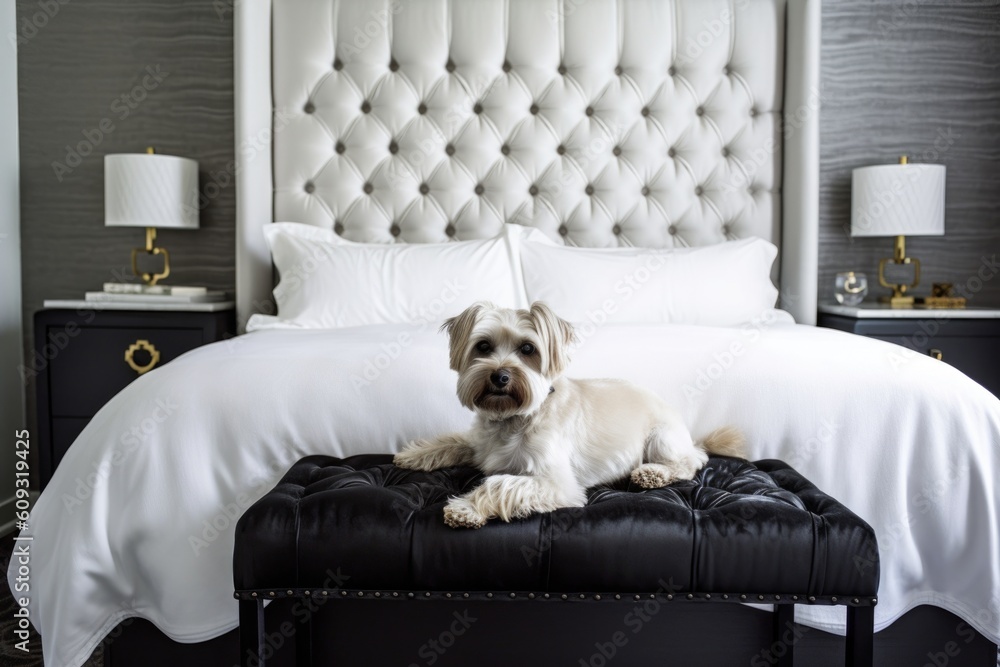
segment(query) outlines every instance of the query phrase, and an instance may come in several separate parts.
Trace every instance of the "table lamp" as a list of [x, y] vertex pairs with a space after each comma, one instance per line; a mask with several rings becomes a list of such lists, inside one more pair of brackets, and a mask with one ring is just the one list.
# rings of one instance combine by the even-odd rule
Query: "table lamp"
[[[920, 261], [906, 256], [905, 236], [931, 236], [944, 234], [944, 215], [946, 168], [942, 165], [924, 164], [910, 164], [904, 155], [897, 164], [871, 166], [854, 169], [852, 176], [852, 217], [851, 236], [856, 237], [895, 237], [894, 257], [881, 259], [878, 274], [880, 284], [893, 290], [891, 296], [880, 299], [894, 307], [911, 307], [914, 303], [914, 297], [907, 293], [920, 283]], [[912, 283], [894, 283], [887, 280], [885, 269], [889, 262], [898, 265], [912, 265], [914, 270]]]
[[[132, 271], [148, 285], [153, 285], [170, 275], [169, 251], [155, 245], [157, 228], [194, 229], [199, 228], [198, 191], [198, 161], [180, 157], [155, 154], [151, 147], [145, 154], [110, 154], [105, 156], [105, 225], [109, 227], [125, 226], [146, 228], [146, 248], [133, 248], [131, 257]], [[148, 255], [163, 255], [162, 271], [156, 273], [140, 272], [137, 259], [141, 253]]]

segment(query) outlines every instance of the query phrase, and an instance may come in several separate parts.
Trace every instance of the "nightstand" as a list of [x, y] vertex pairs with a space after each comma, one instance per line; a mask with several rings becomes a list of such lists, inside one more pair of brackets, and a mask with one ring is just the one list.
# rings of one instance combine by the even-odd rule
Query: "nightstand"
[[228, 337], [235, 332], [235, 314], [232, 302], [197, 305], [199, 310], [136, 310], [137, 306], [130, 304], [130, 309], [110, 308], [81, 301], [47, 301], [46, 306], [61, 306], [37, 311], [34, 317], [35, 352], [32, 367], [36, 374], [40, 488], [44, 488], [63, 455], [90, 420], [106, 402], [141, 374], [161, 366], [193, 348]]
[[841, 330], [899, 344], [922, 354], [928, 354], [954, 366], [1000, 398], [1000, 309], [980, 308], [948, 309], [892, 308], [886, 305], [871, 303], [855, 307], [832, 304], [820, 304], [819, 309], [818, 325]]

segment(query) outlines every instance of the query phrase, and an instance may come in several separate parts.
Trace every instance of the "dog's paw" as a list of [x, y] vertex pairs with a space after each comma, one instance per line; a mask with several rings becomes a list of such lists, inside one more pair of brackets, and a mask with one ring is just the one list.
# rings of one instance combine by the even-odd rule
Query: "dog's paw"
[[471, 528], [475, 529], [483, 527], [486, 523], [487, 519], [476, 511], [469, 502], [461, 498], [454, 498], [447, 503], [444, 509], [444, 520], [445, 524], [452, 528]]
[[632, 482], [643, 488], [649, 489], [665, 487], [672, 481], [672, 477], [668, 468], [661, 464], [647, 463], [641, 465], [632, 471], [631, 476]]
[[414, 470], [428, 471], [436, 469], [434, 457], [426, 455], [426, 451], [422, 450], [422, 445], [426, 442], [418, 440], [408, 443], [403, 451], [396, 454], [393, 459], [393, 463], [397, 466], [402, 468]]

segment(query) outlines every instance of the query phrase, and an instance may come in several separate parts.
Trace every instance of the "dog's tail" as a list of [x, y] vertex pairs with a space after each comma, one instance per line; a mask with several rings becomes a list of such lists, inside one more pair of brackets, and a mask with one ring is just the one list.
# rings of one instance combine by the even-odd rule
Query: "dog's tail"
[[726, 426], [714, 430], [700, 441], [699, 446], [710, 454], [724, 456], [746, 458], [746, 449], [744, 436], [739, 430], [731, 426]]

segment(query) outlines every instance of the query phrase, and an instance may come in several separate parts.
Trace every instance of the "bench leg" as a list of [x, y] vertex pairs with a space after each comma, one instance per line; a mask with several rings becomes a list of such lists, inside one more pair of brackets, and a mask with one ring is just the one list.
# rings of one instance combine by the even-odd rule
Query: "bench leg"
[[[314, 612], [310, 610], [308, 616], [297, 625], [295, 637], [296, 651], [296, 667], [311, 667], [312, 663], [312, 615]], [[306, 603], [310, 602], [307, 598], [304, 602]]]
[[847, 667], [873, 667], [874, 606], [851, 607], [850, 605], [847, 609], [847, 638], [846, 663]]
[[265, 667], [265, 637], [264, 608], [262, 600], [240, 600], [239, 605], [240, 663], [241, 667]]
[[795, 604], [775, 604], [773, 618], [773, 638], [772, 651], [777, 660], [776, 667], [793, 667], [794, 661], [794, 644], [795, 638], [793, 629]]

